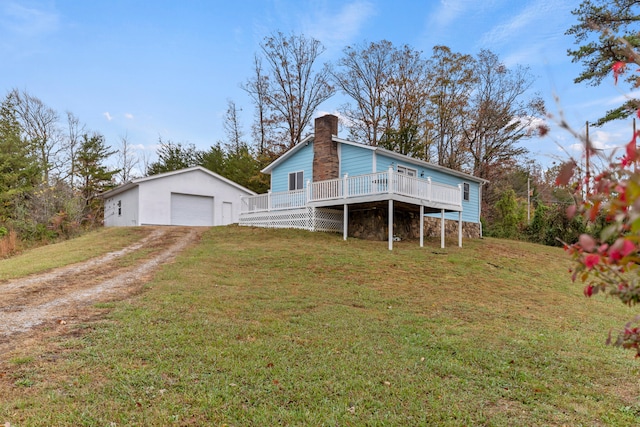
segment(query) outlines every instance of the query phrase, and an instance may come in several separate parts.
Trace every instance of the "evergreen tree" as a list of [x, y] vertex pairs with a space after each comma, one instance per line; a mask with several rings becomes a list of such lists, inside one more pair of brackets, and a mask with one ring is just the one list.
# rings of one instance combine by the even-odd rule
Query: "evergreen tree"
[[164, 141], [160, 138], [159, 143], [159, 147], [157, 151], [158, 156], [158, 160], [150, 165], [147, 171], [149, 176], [161, 173], [179, 170], [199, 165], [201, 164], [203, 153], [195, 148], [195, 144], [189, 144], [185, 145], [171, 141]]
[[[577, 49], [568, 49], [568, 55], [572, 58], [572, 62], [581, 63], [583, 70], [575, 80], [576, 84], [583, 82], [596, 87], [607, 77], [611, 75], [612, 66], [618, 62], [623, 69], [627, 64], [638, 63], [638, 50], [640, 46], [640, 34], [638, 30], [638, 23], [640, 19], [640, 3], [636, 0], [585, 0], [572, 13], [579, 21], [569, 29], [565, 34], [574, 36]], [[620, 106], [607, 112], [596, 124], [598, 126], [612, 120], [630, 117], [640, 106], [639, 100], [633, 96], [628, 96], [625, 102]], [[630, 74], [627, 81], [632, 89], [637, 88], [635, 75]]]
[[17, 206], [32, 190], [39, 177], [39, 170], [35, 161], [31, 156], [20, 136], [21, 130], [18, 120], [14, 99], [8, 95], [0, 106], [0, 223], [15, 218], [15, 211]]
[[100, 193], [105, 191], [113, 187], [113, 176], [120, 171], [116, 170], [111, 170], [104, 164], [108, 158], [115, 153], [110, 146], [107, 146], [103, 136], [98, 134], [89, 135], [84, 133], [76, 158], [76, 165], [75, 169], [79, 179], [79, 190], [85, 206], [84, 221], [95, 222], [101, 217], [102, 204], [97, 197]]

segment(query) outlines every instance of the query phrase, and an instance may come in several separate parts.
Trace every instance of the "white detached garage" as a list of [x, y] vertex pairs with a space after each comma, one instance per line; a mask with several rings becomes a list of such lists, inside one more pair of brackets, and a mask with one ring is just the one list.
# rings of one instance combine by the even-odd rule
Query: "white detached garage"
[[256, 194], [232, 181], [197, 165], [196, 167], [135, 179], [102, 194], [105, 203], [104, 216], [104, 226], [169, 225], [206, 226], [225, 225], [238, 222], [240, 207], [240, 197]]

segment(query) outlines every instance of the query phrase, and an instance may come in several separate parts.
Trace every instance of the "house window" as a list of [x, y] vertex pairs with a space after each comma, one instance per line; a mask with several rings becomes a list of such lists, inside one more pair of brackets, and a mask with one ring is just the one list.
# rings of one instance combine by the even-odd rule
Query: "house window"
[[294, 172], [289, 174], [289, 191], [303, 189], [304, 186], [303, 181], [303, 171], [298, 171], [300, 172]]
[[417, 170], [407, 167], [399, 165], [397, 167], [397, 172], [401, 174], [404, 174], [411, 177], [416, 177], [417, 175]]
[[469, 183], [463, 183], [463, 200], [465, 201], [469, 201], [470, 197], [470, 187]]
[[121, 200], [119, 200], [117, 204], [118, 208], [118, 216], [121, 216], [122, 214], [122, 207]]

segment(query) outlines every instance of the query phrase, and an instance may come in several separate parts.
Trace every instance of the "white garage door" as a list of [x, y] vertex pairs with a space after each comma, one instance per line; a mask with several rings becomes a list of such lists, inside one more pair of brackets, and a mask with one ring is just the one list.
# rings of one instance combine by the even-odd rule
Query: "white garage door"
[[213, 205], [213, 197], [171, 193], [171, 225], [201, 226], [213, 226]]

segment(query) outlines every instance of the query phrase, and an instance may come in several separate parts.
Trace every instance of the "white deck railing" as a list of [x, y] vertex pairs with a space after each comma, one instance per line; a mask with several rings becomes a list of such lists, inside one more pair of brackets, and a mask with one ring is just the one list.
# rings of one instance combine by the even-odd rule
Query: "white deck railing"
[[383, 194], [396, 194], [432, 202], [457, 206], [461, 206], [462, 196], [462, 188], [434, 182], [430, 178], [424, 179], [412, 177], [389, 170], [389, 171], [350, 177], [346, 175], [342, 178], [328, 180], [317, 182], [308, 182], [306, 189], [293, 191], [269, 193], [255, 196], [248, 196], [242, 197], [241, 212], [253, 212], [288, 209], [303, 207], [309, 202], [328, 201]]

